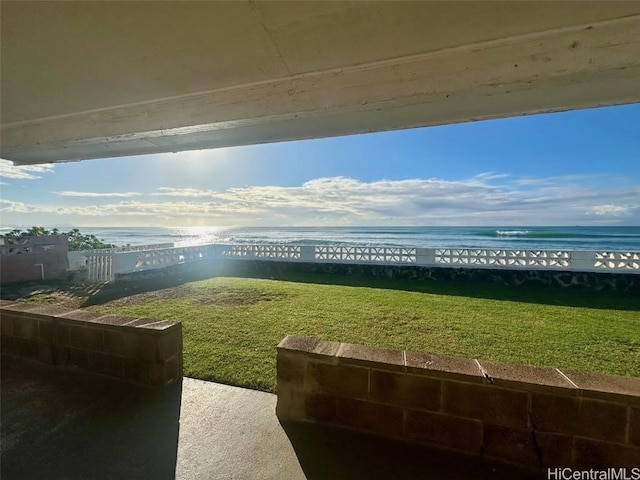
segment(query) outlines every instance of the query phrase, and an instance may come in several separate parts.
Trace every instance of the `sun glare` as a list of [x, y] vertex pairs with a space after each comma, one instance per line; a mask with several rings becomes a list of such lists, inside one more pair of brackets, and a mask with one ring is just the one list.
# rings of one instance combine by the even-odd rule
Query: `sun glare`
[[203, 162], [215, 162], [226, 161], [229, 157], [230, 148], [215, 148], [217, 149], [201, 150], [195, 150], [179, 152], [173, 154], [169, 154], [168, 158], [173, 160], [178, 159], [182, 162], [189, 164], [200, 164]]
[[188, 227], [179, 227], [171, 229], [171, 235], [177, 238], [176, 242], [176, 246], [190, 246], [200, 244], [223, 243], [228, 236], [228, 231], [234, 227], [198, 226], [192, 226]]

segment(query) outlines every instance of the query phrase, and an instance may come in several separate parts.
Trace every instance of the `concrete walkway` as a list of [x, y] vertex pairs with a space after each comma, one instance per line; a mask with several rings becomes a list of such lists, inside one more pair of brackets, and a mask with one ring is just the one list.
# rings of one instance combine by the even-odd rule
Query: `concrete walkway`
[[340, 429], [304, 424], [280, 424], [275, 415], [276, 396], [270, 394], [186, 378], [181, 382], [160, 391], [127, 384], [79, 372], [22, 362], [2, 357], [1, 476], [3, 480], [58, 479], [272, 479], [465, 479], [531, 479], [545, 476], [500, 465], [490, 465], [473, 457], [424, 448]]

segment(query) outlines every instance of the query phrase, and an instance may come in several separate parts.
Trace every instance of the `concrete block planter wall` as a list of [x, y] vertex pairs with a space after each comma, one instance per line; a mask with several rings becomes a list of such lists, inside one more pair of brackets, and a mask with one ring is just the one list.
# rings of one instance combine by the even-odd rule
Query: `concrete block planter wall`
[[640, 467], [640, 379], [480, 361], [474, 359], [445, 357], [413, 352], [382, 349], [289, 336], [279, 344], [277, 358], [277, 415], [284, 420], [326, 423], [458, 451], [536, 469], [562, 467], [585, 468]]
[[182, 326], [179, 322], [101, 314], [82, 310], [70, 310], [62, 307], [5, 301], [0, 302], [1, 344], [2, 355], [10, 355], [58, 366], [73, 367], [132, 382], [154, 386], [164, 386], [182, 377]]

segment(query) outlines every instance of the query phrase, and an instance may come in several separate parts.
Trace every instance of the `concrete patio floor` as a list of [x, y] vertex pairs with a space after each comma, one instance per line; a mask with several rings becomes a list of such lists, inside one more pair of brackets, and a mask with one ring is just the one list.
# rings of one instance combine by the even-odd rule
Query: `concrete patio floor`
[[545, 478], [543, 474], [520, 470], [500, 464], [492, 465], [474, 457], [397, 442], [336, 428], [305, 424], [281, 424], [275, 414], [276, 395], [187, 378], [162, 390], [154, 390], [80, 372], [29, 363], [3, 357], [1, 385], [1, 476], [3, 480], [58, 479], [315, 479], [522, 479]]

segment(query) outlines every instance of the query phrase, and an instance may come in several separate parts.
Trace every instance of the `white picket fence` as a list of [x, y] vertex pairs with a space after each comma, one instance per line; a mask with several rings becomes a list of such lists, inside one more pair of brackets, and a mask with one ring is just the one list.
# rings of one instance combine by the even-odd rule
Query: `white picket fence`
[[99, 283], [115, 280], [117, 274], [137, 272], [210, 259], [262, 260], [311, 263], [341, 263], [395, 265], [410, 265], [432, 267], [556, 270], [640, 274], [640, 252], [501, 249], [414, 248], [339, 246], [306, 246], [271, 244], [250, 245], [242, 244], [211, 244], [186, 247], [144, 246], [133, 248], [69, 253], [70, 269], [86, 268], [88, 281]]

